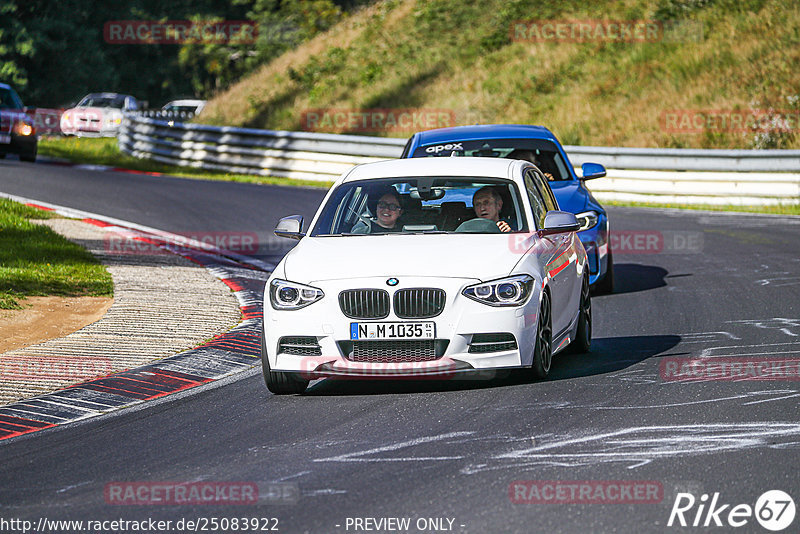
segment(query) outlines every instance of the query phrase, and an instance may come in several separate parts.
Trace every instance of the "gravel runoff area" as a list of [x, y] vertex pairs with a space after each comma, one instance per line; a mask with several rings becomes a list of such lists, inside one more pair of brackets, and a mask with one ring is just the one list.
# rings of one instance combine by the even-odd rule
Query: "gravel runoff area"
[[100, 320], [64, 337], [0, 354], [0, 405], [50, 392], [97, 377], [143, 365], [194, 347], [236, 325], [241, 319], [241, 309], [232, 291], [205, 268], [171, 252], [145, 246], [119, 253], [118, 240], [109, 239], [109, 231], [88, 223], [71, 219], [48, 219], [40, 222], [90, 251], [105, 265], [112, 276], [114, 285], [114, 301], [107, 313]]

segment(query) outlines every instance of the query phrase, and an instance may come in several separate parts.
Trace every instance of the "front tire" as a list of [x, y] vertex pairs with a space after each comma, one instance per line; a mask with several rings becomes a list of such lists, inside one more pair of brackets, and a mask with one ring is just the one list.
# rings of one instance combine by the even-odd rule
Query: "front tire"
[[570, 345], [570, 349], [575, 353], [586, 353], [590, 351], [592, 335], [592, 318], [591, 299], [588, 274], [584, 276], [582, 285], [579, 309], [579, 316], [576, 337]]
[[543, 292], [539, 315], [537, 323], [537, 332], [531, 371], [534, 377], [540, 379], [546, 378], [550, 370], [552, 359], [552, 326], [550, 297], [549, 292]]
[[262, 367], [265, 383], [269, 391], [276, 395], [291, 394], [299, 394], [304, 392], [309, 384], [309, 380], [302, 379], [297, 373], [281, 372], [274, 372], [270, 370], [264, 336], [262, 332], [261, 349], [261, 353]]

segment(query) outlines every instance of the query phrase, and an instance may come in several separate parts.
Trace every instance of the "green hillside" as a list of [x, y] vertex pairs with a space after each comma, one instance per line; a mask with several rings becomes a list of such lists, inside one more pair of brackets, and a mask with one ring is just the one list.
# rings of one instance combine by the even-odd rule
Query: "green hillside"
[[[593, 3], [570, 0], [560, 2], [489, 0], [473, 3], [462, 0], [380, 1], [355, 12], [330, 30], [275, 59], [212, 100], [198, 122], [264, 128], [296, 130], [307, 129], [304, 111], [323, 109], [389, 109], [406, 108], [447, 111], [451, 121], [460, 124], [498, 122], [548, 125], [568, 145], [730, 148], [799, 148], [800, 82], [800, 8], [795, 0], [619, 0]], [[513, 24], [519, 21], [599, 21], [649, 21], [664, 29], [663, 35], [646, 42], [623, 42], [596, 36], [577, 43], [554, 38], [537, 41]], [[675, 131], [676, 121], [667, 125], [667, 112], [683, 109], [680, 120], [710, 111], [723, 111], [723, 119], [760, 109], [768, 119], [759, 130], [745, 122], [740, 132], [704, 122]], [[408, 136], [409, 131], [357, 132], [372, 135]], [[353, 128], [333, 128], [328, 131], [346, 132]]]

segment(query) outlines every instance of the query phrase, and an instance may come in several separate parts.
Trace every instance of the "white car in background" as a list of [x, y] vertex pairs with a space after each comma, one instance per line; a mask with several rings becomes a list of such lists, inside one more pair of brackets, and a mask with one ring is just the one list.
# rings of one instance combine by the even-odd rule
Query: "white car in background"
[[[265, 284], [262, 346], [262, 366], [267, 387], [275, 394], [302, 393], [311, 379], [329, 376], [354, 377], [447, 377], [476, 370], [525, 368], [532, 376], [547, 377], [553, 356], [571, 344], [579, 351], [588, 351], [591, 341], [591, 305], [586, 252], [575, 232], [580, 226], [573, 213], [561, 212], [542, 172], [529, 162], [494, 158], [420, 158], [358, 165], [338, 179], [318, 209], [307, 234], [302, 232], [302, 216], [282, 218], [274, 233], [300, 241], [283, 259]], [[479, 189], [493, 200], [510, 232], [503, 233], [497, 221], [477, 217], [471, 201]]]
[[115, 137], [120, 130], [124, 113], [139, 110], [141, 105], [133, 96], [115, 93], [93, 93], [83, 97], [75, 107], [65, 110], [60, 119], [61, 131], [63, 135], [71, 135], [93, 137]]
[[195, 99], [182, 99], [180, 100], [176, 100], [169, 102], [162, 107], [161, 111], [165, 113], [171, 113], [177, 116], [181, 114], [193, 115], [197, 115], [202, 111], [208, 101]]

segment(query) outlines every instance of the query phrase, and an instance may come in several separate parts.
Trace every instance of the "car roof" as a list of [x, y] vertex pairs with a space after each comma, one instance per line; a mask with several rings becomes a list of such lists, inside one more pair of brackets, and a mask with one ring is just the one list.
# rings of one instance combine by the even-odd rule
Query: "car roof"
[[389, 160], [358, 165], [352, 169], [342, 178], [342, 182], [349, 182], [358, 180], [416, 176], [463, 176], [513, 179], [516, 174], [515, 170], [526, 165], [523, 161], [498, 158], [470, 157], [444, 157], [440, 158], [420, 158]]
[[113, 98], [121, 96], [122, 97], [128, 97], [135, 98], [131, 96], [132, 95], [110, 92], [103, 92], [99, 93], [90, 93], [86, 95], [82, 98], [90, 97], [88, 96], [94, 97]]
[[177, 99], [179, 100], [174, 100], [166, 103], [163, 107], [170, 105], [174, 105], [178, 106], [183, 105], [188, 105], [197, 106], [206, 103], [206, 100], [194, 99]]
[[419, 146], [458, 140], [473, 140], [507, 138], [533, 138], [550, 140], [559, 143], [551, 131], [544, 126], [512, 124], [495, 124], [493, 125], [480, 125], [460, 126], [422, 131], [416, 134]]

